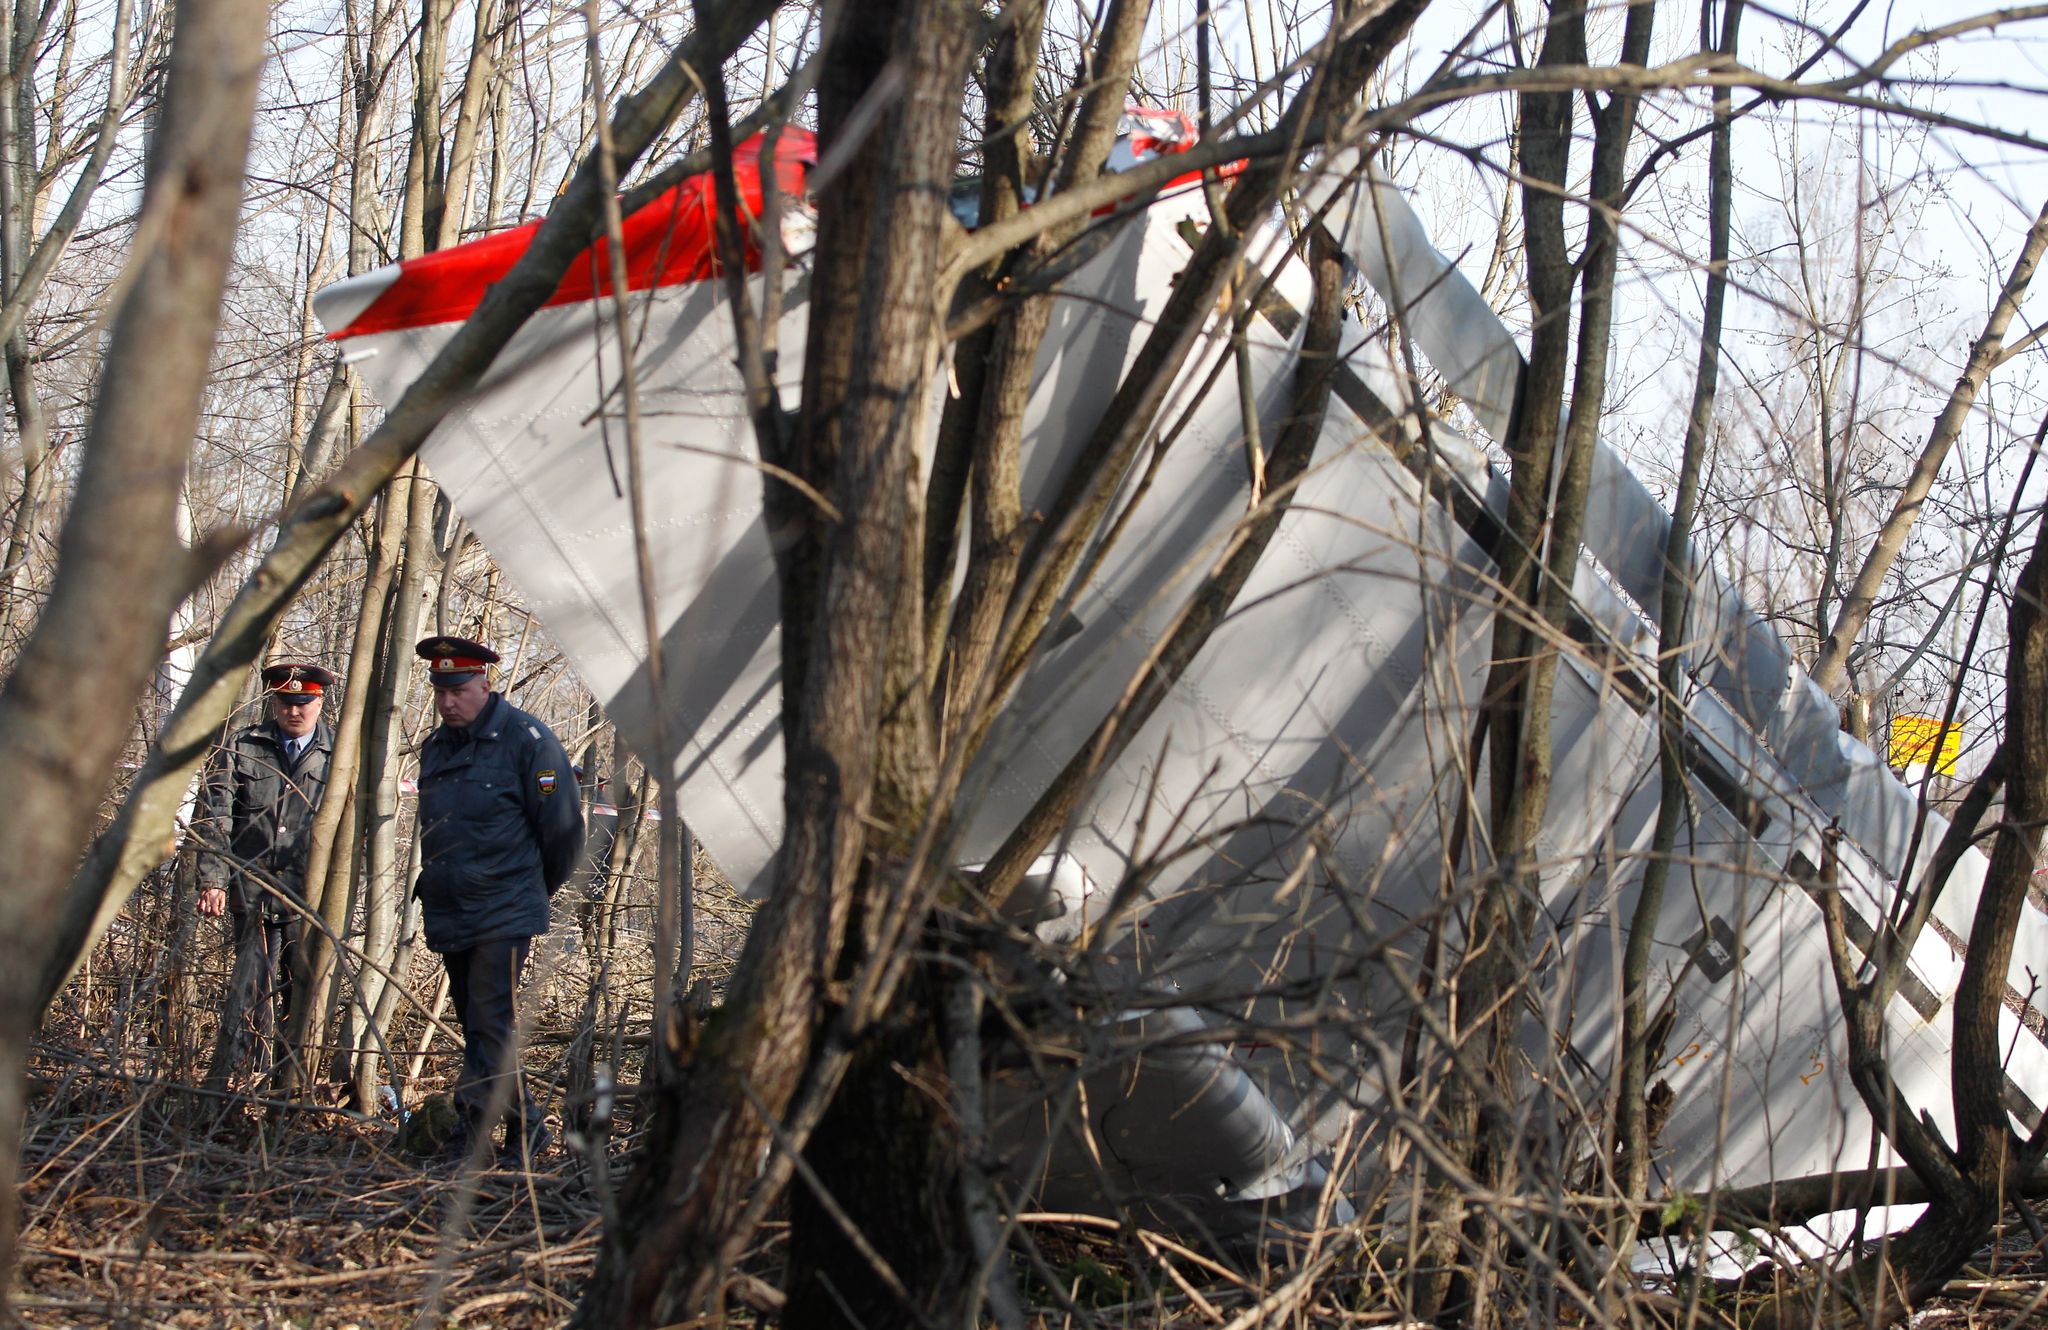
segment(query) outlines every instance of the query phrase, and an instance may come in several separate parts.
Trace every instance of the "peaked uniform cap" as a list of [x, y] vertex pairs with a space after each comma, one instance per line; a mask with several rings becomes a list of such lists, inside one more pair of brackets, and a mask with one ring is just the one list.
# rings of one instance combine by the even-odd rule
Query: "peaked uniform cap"
[[416, 654], [428, 663], [431, 681], [438, 686], [458, 686], [500, 660], [499, 654], [485, 645], [469, 639], [444, 635], [437, 635], [422, 640], [415, 647]]
[[297, 661], [284, 661], [270, 664], [261, 671], [261, 677], [269, 694], [282, 697], [319, 697], [338, 680], [334, 673], [316, 664]]

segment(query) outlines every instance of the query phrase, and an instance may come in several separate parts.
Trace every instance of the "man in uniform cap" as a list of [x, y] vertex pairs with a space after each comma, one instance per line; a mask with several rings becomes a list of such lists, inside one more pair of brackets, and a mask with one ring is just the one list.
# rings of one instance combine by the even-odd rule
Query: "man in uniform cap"
[[423, 865], [416, 887], [428, 947], [442, 956], [465, 1041], [463, 1070], [454, 1095], [463, 1123], [449, 1151], [462, 1152], [495, 1133], [497, 1115], [511, 1113], [502, 1156], [520, 1163], [547, 1145], [547, 1130], [518, 1073], [515, 990], [532, 938], [548, 929], [550, 896], [568, 879], [580, 856], [584, 829], [578, 789], [567, 754], [549, 727], [491, 690], [487, 673], [499, 655], [479, 642], [435, 635], [415, 647], [427, 664], [440, 724], [420, 749], [418, 821]]
[[335, 674], [316, 664], [288, 659], [263, 668], [267, 719], [237, 732], [208, 762], [199, 803], [199, 911], [208, 916], [232, 915], [236, 959], [210, 1081], [222, 1085], [241, 1065], [249, 1035], [254, 1035], [259, 1077], [273, 1061], [278, 1026], [289, 1014], [303, 921], [290, 902], [303, 904], [306, 858], [313, 820], [324, 794], [333, 741], [331, 729], [322, 718], [325, 694], [336, 682]]

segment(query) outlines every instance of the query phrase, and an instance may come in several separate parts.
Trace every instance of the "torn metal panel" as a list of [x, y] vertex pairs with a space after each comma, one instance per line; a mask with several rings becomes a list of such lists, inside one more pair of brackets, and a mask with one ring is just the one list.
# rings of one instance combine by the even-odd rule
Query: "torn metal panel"
[[[1056, 1203], [1140, 1199], [1151, 1212], [1227, 1239], [1319, 1213], [1330, 1179], [1321, 1153], [1346, 1131], [1372, 1138], [1406, 1110], [1399, 1063], [1435, 937], [1455, 946], [1466, 878], [1442, 867], [1448, 829], [1485, 777], [1461, 768], [1487, 666], [1504, 481], [1471, 443], [1434, 424], [1427, 441], [1383, 340], [1354, 325], [1313, 464], [1231, 615], [1096, 789], [1020, 902], [1049, 944], [1075, 939], [1133, 871], [1146, 887], [1093, 962], [1043, 976], [1071, 1010], [1061, 1061], [1001, 1069], [1020, 1168]], [[1656, 924], [1655, 993], [1662, 1034], [1652, 1075], [1673, 1097], [1657, 1167], [1672, 1188], [1788, 1177], [1869, 1163], [1872, 1129], [1848, 1081], [1812, 866], [1830, 822], [1847, 833], [1840, 882], [1866, 950], [1877, 947], [1919, 810], [1872, 754], [1837, 733], [1833, 710], [1732, 587], [1697, 554], [1688, 573], [1700, 594], [1682, 652], [1696, 682], [1683, 741], [1692, 789], [1681, 871]], [[654, 555], [671, 732], [685, 736], [676, 774], [692, 828], [739, 886], [767, 892], [782, 825], [777, 591], [723, 293], [676, 252], [706, 196], [688, 181], [646, 241], [671, 246], [634, 298]], [[1668, 519], [1615, 453], [1602, 449], [1555, 711], [1557, 791], [1543, 830], [1542, 942], [1530, 987], [1530, 1052], [1558, 1072], [1544, 1092], [1598, 1104], [1616, 1061], [1615, 978], [1656, 809], [1655, 628], [1635, 607], [1657, 604]], [[617, 434], [601, 406], [619, 374], [612, 319], [584, 293], [539, 313], [424, 453], [446, 490], [641, 753], [652, 731], [644, 636]], [[1070, 607], [1070, 626], [1030, 666], [963, 787], [954, 863], [984, 860], [1116, 704], [1250, 505], [1241, 405], [1230, 390], [1197, 391], [1229, 349], [1217, 338], [1189, 364], [1165, 417], [1186, 423], [1156, 467], [1126, 483], [1127, 528]], [[1200, 195], [1183, 190], [1121, 227], [1060, 291], [1026, 411], [1025, 505], [1045, 505], [1083, 444], [1187, 257], [1180, 226], [1207, 220]], [[1383, 181], [1369, 188], [1337, 165], [1310, 188], [1346, 251], [1489, 432], [1504, 432], [1521, 366], [1514, 340]], [[478, 280], [469, 246], [323, 292], [317, 308], [380, 397], [393, 401], [455, 326], [372, 315], [461, 307], [461, 293], [407, 287]], [[1907, 1100], [1947, 1123], [1947, 1013], [1984, 863], [1973, 854], [1949, 889], [1886, 1021]], [[1288, 406], [1299, 328], [1262, 321], [1248, 339], [1258, 415], [1268, 438]], [[2048, 1024], [2015, 988], [2012, 1101], [2025, 1112], [2048, 1096]], [[784, 272], [780, 392], [795, 406], [807, 314], [802, 256]], [[2029, 906], [2012, 973], [2048, 973], [2048, 918]], [[1256, 256], [1298, 306], [1306, 283], [1275, 237]], [[792, 190], [809, 141], [786, 132]], [[761, 170], [747, 157], [741, 183], [758, 201]], [[1943, 829], [1932, 817], [1920, 832], [1923, 859]]]

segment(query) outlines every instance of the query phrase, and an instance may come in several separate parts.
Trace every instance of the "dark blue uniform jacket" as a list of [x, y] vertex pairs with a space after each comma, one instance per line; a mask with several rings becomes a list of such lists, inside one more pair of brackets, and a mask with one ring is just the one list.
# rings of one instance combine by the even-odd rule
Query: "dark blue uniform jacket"
[[568, 879], [579, 858], [584, 830], [578, 787], [564, 748], [547, 726], [494, 693], [477, 720], [464, 729], [439, 726], [423, 745], [420, 759], [418, 811], [423, 867], [416, 885], [428, 947], [439, 953], [464, 950], [485, 941], [542, 934], [549, 926], [549, 896]]
[[282, 734], [271, 720], [240, 730], [208, 762], [197, 809], [202, 848], [197, 867], [201, 887], [227, 890], [231, 909], [238, 914], [260, 908], [268, 918], [295, 919], [297, 913], [265, 892], [264, 876], [303, 902], [303, 880], [312, 824], [323, 794], [333, 746], [332, 730], [323, 718], [295, 764], [287, 755]]

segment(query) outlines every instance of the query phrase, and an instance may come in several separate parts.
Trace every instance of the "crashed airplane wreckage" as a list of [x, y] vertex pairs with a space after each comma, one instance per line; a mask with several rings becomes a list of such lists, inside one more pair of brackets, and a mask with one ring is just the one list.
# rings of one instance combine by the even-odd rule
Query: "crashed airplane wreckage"
[[[1232, 613], [1096, 789], [1033, 881], [1038, 936], [1074, 940], [1142, 858], [1148, 892], [1106, 945], [1128, 987], [1089, 1019], [1151, 1048], [1136, 1060], [1082, 1069], [1085, 1111], [1050, 1112], [1021, 1065], [998, 1076], [1034, 1172], [1025, 1185], [1056, 1208], [1136, 1202], [1169, 1222], [1228, 1238], [1346, 1208], [1329, 1150], [1399, 1099], [1395, 1065], [1431, 920], [1441, 915], [1441, 858], [1488, 659], [1491, 566], [1507, 484], [1468, 440], [1441, 426], [1427, 439], [1385, 335], [1348, 320], [1342, 367], [1312, 467]], [[1842, 829], [1837, 883], [1865, 952], [1944, 829], [1869, 751], [1839, 732], [1836, 709], [1736, 592], [1699, 558], [1684, 645], [1690, 804], [1653, 948], [1652, 1007], [1664, 1031], [1650, 1074], [1671, 1090], [1654, 1177], [1670, 1189], [1760, 1183], [1891, 1162], [1849, 1081], [1817, 880], [1825, 828]], [[693, 831], [743, 890], [768, 891], [782, 812], [777, 586], [722, 284], [713, 277], [711, 180], [696, 176], [626, 219], [653, 555], [679, 795]], [[1530, 1048], [1598, 1098], [1618, 1055], [1618, 972], [1657, 808], [1656, 627], [1633, 607], [1659, 604], [1668, 517], [1617, 455], [1601, 447], [1574, 594], [1580, 649], [1559, 672], [1555, 702], [1555, 790], [1543, 837], [1546, 941], [1531, 990]], [[628, 738], [649, 754], [652, 728], [632, 528], [600, 409], [619, 377], [602, 263], [581, 261], [423, 452], [445, 489]], [[958, 863], [983, 861], [1112, 709], [1250, 499], [1239, 395], [1200, 390], [1229, 339], [1191, 360], [1165, 418], [1187, 423], [1146, 484], [1126, 482], [1124, 528], [1072, 604], [1066, 632], [1021, 680], [962, 795]], [[1207, 221], [1201, 192], [1186, 179], [1111, 228], [1100, 251], [1064, 283], [1040, 357], [1024, 443], [1024, 504], [1049, 500], [1188, 256], [1182, 225]], [[1339, 158], [1308, 183], [1303, 197], [1487, 434], [1504, 437], [1522, 361], [1509, 332], [1426, 234], [1399, 192]], [[530, 226], [354, 278], [320, 294], [318, 315], [381, 399], [395, 400], [527, 244]], [[1985, 863], [1973, 849], [1949, 881], [1886, 1017], [1890, 1061], [1907, 1105], [1949, 1130], [1948, 1013]], [[2020, 929], [2005, 1012], [2009, 1106], [2030, 1131], [2048, 1100], [2048, 1030], [2029, 976], [2048, 973], [2048, 917], [2030, 904]], [[794, 405], [806, 326], [801, 194], [815, 142], [787, 128], [774, 151], [786, 245], [781, 390]], [[1268, 319], [1248, 339], [1258, 410], [1269, 435], [1286, 409], [1299, 332]], [[1134, 112], [1117, 155], [1124, 163], [1188, 146], [1185, 117]], [[1317, 1018], [1315, 1051], [1241, 1039], [1239, 1030]], [[1277, 237], [1266, 257], [1279, 296], [1305, 308], [1307, 280]], [[737, 154], [743, 203], [762, 215], [761, 139]]]

